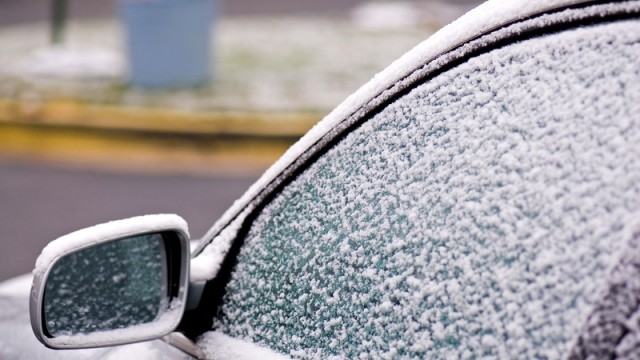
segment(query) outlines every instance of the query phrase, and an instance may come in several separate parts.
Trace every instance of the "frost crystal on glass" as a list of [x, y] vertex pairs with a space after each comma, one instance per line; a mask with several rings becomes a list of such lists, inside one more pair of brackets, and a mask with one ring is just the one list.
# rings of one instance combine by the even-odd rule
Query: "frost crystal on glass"
[[640, 206], [640, 78], [637, 61], [640, 50], [640, 25], [630, 21], [581, 28], [517, 43], [480, 55], [428, 81], [392, 104], [341, 141], [289, 185], [262, 211], [249, 231], [214, 326], [225, 334], [250, 340], [295, 357], [388, 358], [406, 357], [429, 358], [497, 356], [503, 358], [559, 357], [567, 351], [583, 322], [624, 243], [628, 225], [636, 222]]

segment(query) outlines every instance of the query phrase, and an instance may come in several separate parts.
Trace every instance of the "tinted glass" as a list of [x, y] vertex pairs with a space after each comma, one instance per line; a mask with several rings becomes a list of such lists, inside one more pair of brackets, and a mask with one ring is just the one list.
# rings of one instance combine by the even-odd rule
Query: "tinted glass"
[[149, 234], [102, 244], [78, 251], [67, 256], [55, 263], [47, 279], [44, 296], [44, 312], [46, 328], [50, 335], [55, 336], [81, 334], [124, 328], [133, 325], [148, 323], [154, 320], [164, 308], [161, 303], [166, 295], [166, 282], [164, 264], [164, 246], [161, 234]]
[[386, 358], [391, 357], [443, 358], [450, 357], [497, 356], [505, 358], [560, 357], [577, 333], [626, 234], [626, 224], [635, 223], [640, 206], [640, 88], [640, 25], [630, 21], [581, 28], [520, 42], [480, 55], [430, 80], [391, 105], [340, 142], [299, 177], [271, 202], [250, 228], [214, 327], [232, 336], [243, 337], [296, 357]]

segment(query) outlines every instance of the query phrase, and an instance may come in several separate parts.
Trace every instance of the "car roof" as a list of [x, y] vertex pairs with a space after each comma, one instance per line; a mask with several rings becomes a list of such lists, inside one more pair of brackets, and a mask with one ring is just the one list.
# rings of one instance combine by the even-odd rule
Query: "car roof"
[[[387, 67], [345, 100], [285, 152], [223, 215], [209, 230], [203, 237], [193, 253], [193, 257], [199, 255], [203, 249], [231, 223], [277, 178], [290, 167], [311, 148], [346, 119], [359, 111], [375, 98], [419, 68], [433, 61], [442, 55], [460, 46], [495, 30], [521, 20], [572, 6], [598, 2], [593, 0], [540, 0], [536, 1], [518, 0], [489, 0], [475, 8], [435, 33]], [[201, 280], [210, 279], [213, 274], [198, 274], [200, 267], [192, 262], [192, 278]]]

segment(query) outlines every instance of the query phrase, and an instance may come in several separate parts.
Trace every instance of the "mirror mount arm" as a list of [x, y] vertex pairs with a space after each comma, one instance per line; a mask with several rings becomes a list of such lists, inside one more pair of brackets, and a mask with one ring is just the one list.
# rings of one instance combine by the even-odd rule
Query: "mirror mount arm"
[[194, 342], [183, 334], [179, 332], [173, 332], [161, 338], [161, 340], [170, 345], [176, 348], [197, 359], [204, 359], [204, 354], [197, 347]]
[[205, 286], [206, 282], [189, 282], [187, 296], [187, 301], [185, 310], [191, 310], [197, 308], [200, 303]]

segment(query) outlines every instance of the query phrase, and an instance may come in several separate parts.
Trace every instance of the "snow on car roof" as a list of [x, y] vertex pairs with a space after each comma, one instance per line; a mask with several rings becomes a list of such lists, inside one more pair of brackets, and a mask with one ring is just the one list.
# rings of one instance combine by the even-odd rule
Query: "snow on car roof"
[[202, 238], [200, 243], [193, 253], [199, 255], [192, 262], [191, 278], [195, 280], [206, 280], [214, 277], [226, 253], [221, 247], [227, 248], [226, 243], [202, 254], [200, 253], [219, 233], [243, 211], [257, 195], [311, 146], [317, 142], [339, 123], [362, 107], [373, 98], [417, 68], [435, 59], [440, 55], [490, 31], [518, 20], [548, 11], [573, 5], [591, 2], [587, 0], [543, 0], [537, 1], [489, 0], [464, 15], [450, 24], [444, 27], [386, 68], [339, 105], [298, 141], [287, 150], [284, 155], [265, 172], [223, 215]]

